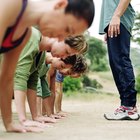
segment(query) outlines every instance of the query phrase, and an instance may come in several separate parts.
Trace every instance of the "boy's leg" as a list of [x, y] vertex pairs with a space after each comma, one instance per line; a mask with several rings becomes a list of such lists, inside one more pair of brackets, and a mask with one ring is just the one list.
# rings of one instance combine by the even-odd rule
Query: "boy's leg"
[[33, 120], [36, 120], [37, 114], [37, 101], [36, 103], [37, 100], [36, 91], [31, 89], [28, 89], [27, 92], [27, 97], [30, 110], [31, 114]]
[[37, 97], [37, 116], [42, 116], [42, 98], [38, 96]]
[[44, 100], [43, 98], [43, 105], [46, 113], [48, 117], [55, 112], [52, 111], [51, 103], [52, 104], [51, 102], [53, 101], [51, 101], [52, 99], [50, 95], [48, 98], [47, 96]]
[[38, 78], [37, 91], [37, 114], [38, 116], [42, 116], [42, 93], [41, 80], [42, 79]]

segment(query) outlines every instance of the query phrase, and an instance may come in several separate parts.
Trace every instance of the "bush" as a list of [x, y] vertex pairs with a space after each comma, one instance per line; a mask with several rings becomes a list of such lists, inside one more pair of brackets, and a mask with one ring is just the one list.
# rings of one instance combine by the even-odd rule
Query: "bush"
[[94, 63], [94, 65], [90, 65], [90, 67], [89, 67], [91, 71], [107, 71], [109, 69], [108, 64], [105, 60], [101, 59], [99, 64]]
[[96, 79], [90, 80], [92, 79], [88, 78], [88, 76], [84, 75], [83, 78], [82, 82], [84, 87], [92, 87], [98, 89], [102, 88], [102, 86]]
[[81, 82], [80, 78], [75, 78], [67, 77], [64, 79], [63, 86], [63, 90], [64, 92], [71, 91], [76, 91], [80, 89], [81, 89]]
[[139, 93], [140, 93], [140, 74], [138, 74], [136, 78], [136, 88]]
[[87, 77], [89, 76], [84, 75], [82, 81], [84, 87], [89, 86], [91, 86], [91, 80]]

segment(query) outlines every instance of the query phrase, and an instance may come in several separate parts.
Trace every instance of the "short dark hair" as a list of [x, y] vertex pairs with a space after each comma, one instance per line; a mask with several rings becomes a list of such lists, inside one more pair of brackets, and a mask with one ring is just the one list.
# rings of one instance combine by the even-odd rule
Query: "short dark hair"
[[68, 0], [68, 4], [65, 10], [65, 13], [71, 13], [78, 18], [82, 18], [87, 21], [88, 25], [88, 27], [90, 27], [93, 21], [95, 13], [95, 8], [93, 0]]
[[71, 55], [73, 56], [69, 56], [64, 59], [60, 59], [66, 64], [69, 64], [73, 66], [75, 64], [77, 57], [76, 59], [76, 55]]
[[86, 60], [83, 55], [77, 55], [76, 61], [72, 68], [71, 67], [72, 71], [72, 72], [82, 74], [80, 73], [85, 73], [87, 69], [87, 65]]

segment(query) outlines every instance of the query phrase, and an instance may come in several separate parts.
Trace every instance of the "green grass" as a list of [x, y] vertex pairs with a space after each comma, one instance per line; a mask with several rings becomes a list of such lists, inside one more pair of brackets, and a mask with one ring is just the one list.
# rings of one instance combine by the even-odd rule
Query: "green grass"
[[[97, 101], [101, 101], [105, 100], [107, 102], [112, 102], [112, 103], [117, 101], [119, 104], [120, 99], [119, 98], [119, 94], [105, 93], [87, 93], [73, 92], [73, 93], [68, 95], [65, 93], [63, 97], [65, 97], [62, 99], [67, 100], [77, 101], [88, 102]], [[138, 93], [137, 98], [137, 104], [139, 104], [140, 100], [140, 93]]]
[[108, 71], [104, 72], [98, 72], [98, 74], [100, 77], [100, 78], [108, 80], [113, 81], [112, 71], [111, 73], [111, 71]]
[[113, 101], [115, 98], [119, 98], [117, 94], [105, 93], [86, 93], [74, 92], [70, 94], [69, 92], [69, 94], [67, 93], [64, 94], [64, 99], [67, 100], [75, 100], [84, 101], [88, 102], [96, 100], [110, 100], [111, 97]]

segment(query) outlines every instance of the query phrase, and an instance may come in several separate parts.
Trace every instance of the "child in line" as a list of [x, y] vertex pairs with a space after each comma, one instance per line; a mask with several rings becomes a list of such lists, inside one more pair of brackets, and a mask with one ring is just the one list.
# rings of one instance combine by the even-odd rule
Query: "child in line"
[[87, 64], [84, 58], [83, 60], [83, 57], [77, 56], [77, 60], [74, 66], [70, 69], [64, 69], [59, 72], [59, 71], [58, 69], [56, 73], [55, 84], [56, 91], [55, 94], [56, 94], [55, 99], [55, 109], [56, 113], [60, 115], [61, 116], [65, 116], [63, 117], [67, 116], [67, 112], [66, 112], [62, 110], [62, 106], [63, 90], [63, 82], [66, 75], [67, 77], [67, 75], [73, 78], [78, 78], [83, 74], [85, 73], [87, 68]]
[[[16, 106], [19, 118], [20, 123], [24, 126], [32, 127], [33, 126], [44, 126], [43, 124], [35, 122], [35, 121], [44, 122], [48, 121], [48, 118], [39, 118], [37, 115], [37, 111], [35, 106], [36, 104], [36, 96], [37, 84], [39, 75], [39, 71], [46, 58], [46, 54], [45, 50], [51, 52], [52, 56], [63, 58], [65, 58], [70, 55], [79, 53], [81, 51], [85, 50], [87, 46], [85, 40], [83, 36], [71, 37], [68, 38], [64, 41], [58, 42], [57, 39], [51, 39], [47, 37], [43, 37], [37, 29], [33, 28], [32, 29], [32, 35], [29, 41], [23, 50], [20, 56], [17, 66], [15, 75], [14, 86], [14, 94]], [[26, 93], [27, 95], [30, 109], [33, 121], [28, 121], [26, 118], [26, 114], [25, 103]], [[31, 129], [31, 131], [35, 131], [32, 128]], [[76, 45], [76, 41], [77, 42], [78, 45]]]

